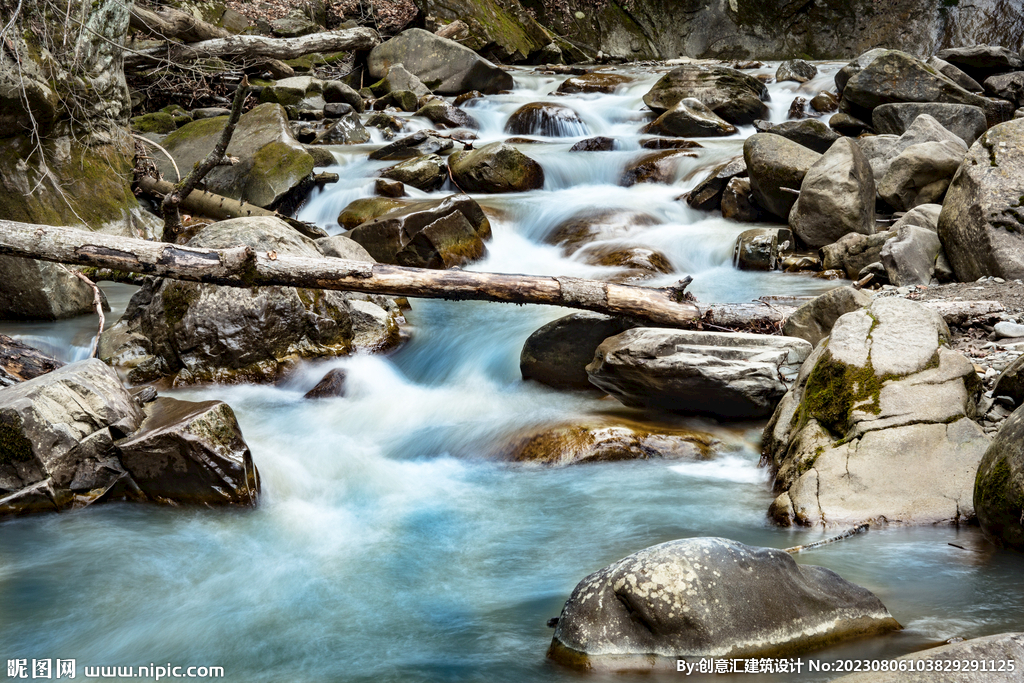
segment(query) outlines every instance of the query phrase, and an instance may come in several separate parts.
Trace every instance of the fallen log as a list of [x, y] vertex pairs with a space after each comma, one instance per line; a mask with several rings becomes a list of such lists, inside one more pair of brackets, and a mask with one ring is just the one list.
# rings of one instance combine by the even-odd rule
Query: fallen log
[[237, 35], [184, 44], [170, 43], [163, 45], [124, 53], [124, 67], [128, 70], [135, 70], [168, 61], [175, 63], [190, 65], [193, 61], [214, 58], [230, 59], [238, 56], [250, 59], [269, 58], [280, 60], [292, 59], [316, 52], [335, 52], [371, 49], [381, 42], [377, 32], [363, 26], [350, 29], [324, 32], [293, 38], [284, 39], [247, 35]]
[[197, 19], [190, 14], [170, 7], [159, 7], [154, 11], [135, 5], [130, 5], [130, 28], [134, 29], [153, 37], [167, 39], [179, 39], [187, 43], [191, 43], [227, 37], [232, 35], [229, 31], [214, 25]]

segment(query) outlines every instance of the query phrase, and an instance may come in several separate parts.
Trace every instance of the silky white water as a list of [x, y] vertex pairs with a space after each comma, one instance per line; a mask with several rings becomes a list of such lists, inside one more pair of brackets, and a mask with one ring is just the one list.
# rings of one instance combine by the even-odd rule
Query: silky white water
[[[227, 681], [566, 681], [582, 677], [545, 661], [551, 630], [546, 627], [580, 579], [623, 556], [659, 542], [691, 536], [723, 536], [747, 543], [781, 548], [820, 539], [821, 532], [775, 528], [765, 518], [772, 497], [765, 472], [757, 467], [761, 423], [718, 425], [712, 421], [643, 414], [591, 395], [557, 392], [521, 380], [517, 363], [522, 344], [533, 330], [567, 311], [550, 307], [412, 300], [409, 343], [391, 356], [355, 356], [307, 364], [278, 386], [214, 386], [172, 392], [183, 399], [224, 399], [234, 408], [262, 476], [263, 496], [256, 510], [210, 510], [115, 504], [0, 522], [0, 658], [74, 658], [82, 666], [194, 665], [224, 667]], [[650, 282], [658, 286], [692, 275], [691, 289], [702, 301], [746, 301], [768, 294], [814, 294], [835, 285], [809, 276], [740, 272], [730, 265], [734, 236], [749, 226], [691, 209], [675, 198], [698, 182], [709, 167], [736, 154], [751, 126], [732, 138], [704, 141], [698, 158], [683, 160], [675, 185], [617, 186], [626, 163], [640, 155], [641, 97], [661, 74], [627, 67], [636, 82], [615, 95], [551, 96], [563, 78], [520, 71], [514, 93], [477, 100], [467, 108], [482, 123], [481, 142], [504, 139], [503, 124], [519, 105], [542, 99], [573, 107], [586, 124], [586, 135], [519, 145], [545, 167], [545, 188], [520, 195], [475, 197], [491, 215], [494, 238], [473, 270], [606, 277], [614, 271], [565, 257], [543, 239], [560, 221], [593, 208], [627, 209], [652, 215], [656, 223], [608, 239], [663, 251], [675, 271]], [[1024, 629], [1024, 557], [987, 547], [976, 528], [879, 529], [796, 557], [800, 562], [824, 565], [876, 593], [906, 630], [807, 655], [803, 659], [892, 657], [948, 639]], [[711, 461], [650, 460], [551, 469], [507, 464], [499, 454], [516, 433], [598, 415], [667, 422], [712, 432], [722, 443]], [[338, 233], [337, 213], [355, 198], [372, 195], [373, 173], [390, 164], [365, 160], [372, 145], [335, 149], [342, 181], [311, 198], [299, 215]], [[96, 320], [89, 316], [59, 323], [3, 323], [0, 328], [69, 361], [85, 357]], [[838, 64], [808, 84], [771, 84], [772, 118], [783, 121], [793, 97], [825, 90]], [[311, 403], [301, 397], [331, 366], [347, 369], [348, 396]], [[591, 134], [617, 138], [616, 152], [568, 153], [571, 144]], [[829, 680], [829, 674], [797, 676], [738, 675], [714, 680]], [[104, 286], [118, 317], [132, 287]]]

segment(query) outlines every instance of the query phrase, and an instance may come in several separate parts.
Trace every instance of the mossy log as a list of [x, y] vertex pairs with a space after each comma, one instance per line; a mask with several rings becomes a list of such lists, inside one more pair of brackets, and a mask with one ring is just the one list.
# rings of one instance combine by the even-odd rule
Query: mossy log
[[162, 6], [153, 11], [133, 4], [130, 8], [130, 27], [153, 37], [167, 39], [179, 39], [187, 43], [197, 42], [228, 37], [232, 35], [229, 31], [196, 18], [190, 14], [170, 7]]
[[431, 270], [330, 258], [303, 258], [254, 251], [249, 248], [201, 249], [56, 227], [0, 220], [0, 254], [54, 261], [234, 287], [279, 286], [362, 292], [398, 296], [556, 305], [626, 316], [654, 325], [686, 326], [700, 320], [702, 311], [693, 302], [681, 301], [678, 290], [649, 288], [574, 278], [482, 273], [453, 270]]
[[365, 27], [324, 32], [293, 38], [273, 38], [249, 35], [236, 35], [186, 44], [168, 43], [164, 45], [124, 53], [124, 69], [136, 70], [169, 61], [173, 63], [190, 65], [196, 61], [213, 58], [228, 59], [242, 57], [250, 59], [271, 58], [281, 60], [292, 59], [314, 53], [328, 53], [358, 50], [369, 50], [381, 42], [377, 32]]

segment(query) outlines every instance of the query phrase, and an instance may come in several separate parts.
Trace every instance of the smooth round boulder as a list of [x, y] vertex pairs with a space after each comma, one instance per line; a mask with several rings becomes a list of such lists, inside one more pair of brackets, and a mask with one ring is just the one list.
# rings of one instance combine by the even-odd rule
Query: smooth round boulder
[[825, 153], [841, 136], [830, 127], [818, 119], [804, 119], [797, 121], [788, 121], [772, 126], [767, 132], [785, 137], [819, 153]]
[[849, 233], [874, 234], [875, 185], [869, 162], [856, 144], [848, 138], [840, 138], [809, 167], [802, 181], [799, 194], [789, 214], [789, 224], [798, 237], [808, 246], [816, 248], [832, 243]]
[[576, 111], [565, 106], [541, 102], [537, 102], [524, 105], [515, 111], [510, 117], [505, 126], [505, 132], [514, 135], [533, 135], [555, 137], [576, 137], [589, 134], [589, 130]]
[[578, 312], [555, 320], [539, 328], [528, 337], [523, 347], [520, 358], [520, 370], [524, 380], [533, 380], [554, 388], [596, 391], [596, 387], [590, 383], [585, 367], [593, 360], [595, 350], [606, 339], [631, 327], [624, 319], [591, 312]]
[[787, 318], [783, 328], [784, 335], [803, 339], [816, 346], [821, 340], [829, 335], [835, 323], [841, 316], [853, 311], [859, 310], [870, 304], [872, 297], [869, 293], [848, 286], [834, 288], [800, 306], [796, 311]]
[[693, 98], [684, 98], [641, 131], [645, 133], [684, 137], [716, 137], [732, 135], [737, 132], [736, 127], [722, 119], [701, 102]]
[[983, 531], [1002, 545], [1019, 550], [1024, 550], [1024, 471], [1024, 413], [1019, 407], [1003, 423], [979, 464], [974, 491], [974, 503], [979, 522]]
[[511, 145], [499, 142], [495, 142], [473, 150], [456, 152], [449, 157], [448, 165], [457, 186], [465, 192], [499, 193], [523, 192], [544, 187], [544, 172], [540, 164]]
[[769, 133], [758, 133], [747, 139], [743, 146], [744, 157], [753, 195], [759, 206], [787, 221], [798, 194], [786, 190], [799, 191], [807, 171], [821, 158], [820, 154], [784, 137]]
[[825, 568], [797, 564], [791, 555], [781, 550], [749, 546], [723, 538], [691, 538], [667, 542], [642, 550], [584, 578], [573, 591], [559, 617], [548, 655], [557, 662], [581, 669], [639, 670], [661, 668], [676, 671], [676, 659], [780, 657], [857, 637], [888, 632], [902, 628], [876, 596]]

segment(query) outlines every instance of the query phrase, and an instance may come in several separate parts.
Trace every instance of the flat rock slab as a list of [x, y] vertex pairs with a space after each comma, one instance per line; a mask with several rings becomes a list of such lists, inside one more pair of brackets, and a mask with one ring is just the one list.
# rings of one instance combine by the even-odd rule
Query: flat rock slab
[[634, 328], [607, 339], [596, 349], [594, 361], [586, 367], [591, 382], [628, 406], [660, 409], [727, 419], [755, 419], [769, 415], [785, 392], [787, 375], [795, 379], [797, 369], [811, 351], [811, 344], [801, 339], [751, 334], [682, 331], [658, 328]]
[[675, 669], [676, 659], [737, 658], [786, 655], [852, 638], [901, 628], [876, 596], [825, 568], [797, 564], [786, 551], [749, 546], [722, 538], [690, 538], [656, 545], [629, 556], [583, 579], [572, 592], [559, 618], [548, 656], [562, 663], [579, 668], [620, 670]]

